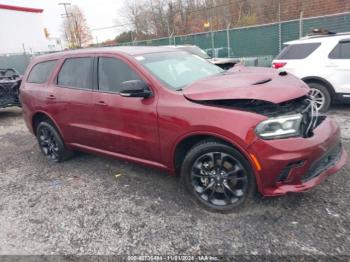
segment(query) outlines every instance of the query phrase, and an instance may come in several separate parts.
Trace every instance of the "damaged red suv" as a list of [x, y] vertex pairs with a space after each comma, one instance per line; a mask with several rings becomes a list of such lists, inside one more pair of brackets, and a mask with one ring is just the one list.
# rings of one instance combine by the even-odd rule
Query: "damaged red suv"
[[225, 71], [195, 55], [165, 47], [118, 47], [112, 48], [88, 49], [45, 55], [33, 59], [23, 78], [20, 93], [26, 125], [37, 138], [42, 153], [53, 161], [60, 162], [70, 157], [75, 150], [83, 151], [121, 158], [181, 175], [183, 183], [194, 199], [208, 208], [223, 211], [233, 210], [242, 205], [256, 189], [264, 196], [273, 196], [307, 190], [319, 184], [346, 164], [347, 155], [342, 147], [339, 128], [333, 120], [317, 113], [315, 102], [308, 95], [309, 89], [304, 83], [292, 75], [272, 69], [236, 67], [229, 71]]

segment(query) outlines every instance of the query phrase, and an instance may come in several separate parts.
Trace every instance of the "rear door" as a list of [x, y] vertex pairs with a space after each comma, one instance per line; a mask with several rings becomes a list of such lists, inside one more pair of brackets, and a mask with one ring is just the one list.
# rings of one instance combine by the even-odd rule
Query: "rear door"
[[350, 95], [350, 39], [344, 39], [339, 42], [329, 55], [329, 67], [331, 67], [333, 72], [329, 78], [329, 82], [331, 82], [337, 93], [342, 93]]
[[145, 80], [135, 70], [129, 62], [120, 57], [106, 55], [99, 57], [96, 67], [97, 69], [98, 89], [93, 96], [93, 100], [94, 106], [93, 115], [96, 127], [94, 136], [95, 136], [98, 148], [102, 150], [154, 161], [159, 161], [159, 143], [157, 123], [156, 100], [156, 94], [148, 98], [124, 97], [119, 94], [122, 82], [130, 80]]
[[92, 145], [91, 137], [92, 139], [93, 120], [90, 112], [93, 110], [92, 101], [93, 79], [93, 65], [94, 57], [90, 56], [80, 56], [78, 57], [72, 57], [62, 60], [56, 76], [49, 86], [46, 98], [50, 113], [54, 118], [61, 129], [66, 143], [82, 145]]
[[[26, 102], [30, 102], [32, 104], [29, 106], [39, 106], [41, 110], [43, 106], [47, 101], [47, 98], [50, 93], [47, 88], [48, 82], [52, 74], [58, 63], [59, 63], [57, 59], [55, 60], [51, 60], [39, 62], [34, 65], [31, 69], [26, 80], [25, 79], [25, 84], [22, 85], [21, 89], [22, 96], [25, 95], [26, 97]], [[27, 90], [31, 90], [28, 93]], [[27, 106], [25, 103], [23, 106]]]
[[[21, 102], [23, 109], [23, 114], [25, 114], [25, 119], [28, 120], [32, 119], [31, 111], [42, 111], [47, 112], [46, 106], [48, 103], [48, 96], [52, 93], [48, 89], [48, 83], [59, 61], [56, 59], [54, 60], [42, 61], [35, 64], [30, 70], [27, 77], [25, 75], [22, 80], [23, 82], [20, 89], [20, 96]], [[27, 126], [31, 126], [31, 122], [27, 122]], [[37, 130], [32, 130], [35, 132]]]

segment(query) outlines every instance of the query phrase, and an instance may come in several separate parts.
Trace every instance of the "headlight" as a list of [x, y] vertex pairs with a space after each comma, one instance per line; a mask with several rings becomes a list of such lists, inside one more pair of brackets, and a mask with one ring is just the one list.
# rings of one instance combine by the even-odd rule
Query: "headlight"
[[256, 132], [261, 138], [266, 139], [286, 138], [300, 135], [300, 127], [302, 120], [302, 114], [296, 114], [294, 115], [290, 115], [278, 117], [270, 118], [267, 120], [261, 122], [256, 128]]

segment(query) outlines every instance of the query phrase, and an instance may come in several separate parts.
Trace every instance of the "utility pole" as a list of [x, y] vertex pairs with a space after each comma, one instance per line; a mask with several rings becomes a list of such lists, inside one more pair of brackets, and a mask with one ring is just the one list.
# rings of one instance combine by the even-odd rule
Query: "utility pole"
[[59, 5], [63, 5], [64, 7], [66, 16], [68, 17], [68, 13], [67, 6], [70, 6], [72, 4], [67, 2], [63, 2], [58, 4]]
[[68, 45], [72, 44], [73, 40], [73, 32], [71, 28], [70, 18], [71, 14], [68, 11], [68, 10], [67, 6], [71, 6], [71, 3], [66, 2], [63, 2], [58, 4], [58, 5], [62, 5], [64, 7], [65, 13], [66, 14], [62, 14], [62, 17], [66, 17], [68, 23], [69, 35], [65, 32], [68, 43]]

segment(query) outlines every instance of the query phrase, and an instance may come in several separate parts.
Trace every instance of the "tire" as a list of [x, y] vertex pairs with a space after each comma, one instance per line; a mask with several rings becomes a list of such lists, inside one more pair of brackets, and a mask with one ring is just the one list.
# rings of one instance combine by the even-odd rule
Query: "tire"
[[181, 179], [184, 186], [194, 200], [209, 211], [226, 213], [238, 211], [246, 203], [248, 199], [252, 199], [256, 187], [254, 174], [249, 163], [243, 155], [232, 147], [223, 143], [211, 140], [205, 140], [195, 145], [186, 155], [181, 167]]
[[41, 152], [52, 162], [62, 162], [70, 158], [73, 154], [73, 152], [67, 149], [60, 135], [52, 123], [48, 121], [43, 121], [38, 124], [36, 131], [36, 135]]
[[[315, 100], [316, 98], [316, 104], [318, 100], [323, 105], [317, 104], [320, 112], [326, 112], [329, 108], [331, 104], [332, 100], [331, 94], [330, 93], [327, 88], [324, 85], [317, 83], [310, 82], [312, 83], [308, 83], [308, 85], [310, 88], [310, 94], [312, 97], [314, 93], [315, 94], [313, 98]], [[322, 99], [323, 103], [321, 101]]]

